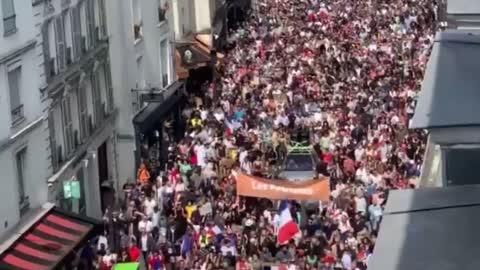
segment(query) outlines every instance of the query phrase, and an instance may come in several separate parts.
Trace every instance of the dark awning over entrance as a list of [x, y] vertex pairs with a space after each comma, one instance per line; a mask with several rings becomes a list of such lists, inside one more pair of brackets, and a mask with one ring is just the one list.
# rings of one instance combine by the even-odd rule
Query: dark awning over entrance
[[156, 124], [158, 120], [164, 116], [182, 97], [184, 94], [183, 88], [184, 82], [180, 81], [176, 81], [167, 88], [161, 95], [163, 95], [162, 102], [151, 102], [142, 110], [134, 117], [133, 122], [134, 126], [138, 127], [142, 131], [148, 130]]
[[230, 6], [235, 6], [244, 10], [245, 11], [251, 7], [251, 0], [235, 0], [230, 2]]
[[37, 222], [9, 248], [0, 256], [0, 269], [23, 270], [48, 270], [53, 269], [61, 264], [62, 260], [74, 249], [87, 239], [94, 230], [97, 224], [65, 214], [57, 210], [51, 210]]

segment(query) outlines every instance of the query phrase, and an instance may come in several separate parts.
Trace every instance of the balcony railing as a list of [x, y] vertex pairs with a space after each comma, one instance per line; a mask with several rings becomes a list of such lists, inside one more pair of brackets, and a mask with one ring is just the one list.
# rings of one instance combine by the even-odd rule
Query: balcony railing
[[20, 105], [15, 108], [11, 110], [11, 116], [12, 124], [15, 125], [23, 120], [24, 118], [23, 104]]

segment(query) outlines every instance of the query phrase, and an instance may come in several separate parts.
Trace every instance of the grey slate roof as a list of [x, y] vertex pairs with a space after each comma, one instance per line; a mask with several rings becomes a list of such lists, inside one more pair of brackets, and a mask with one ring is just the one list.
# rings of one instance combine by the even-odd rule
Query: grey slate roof
[[480, 14], [480, 1], [476, 0], [448, 0], [447, 3], [447, 13], [450, 14]]
[[463, 186], [459, 187], [435, 188], [422, 190], [400, 191], [391, 191], [386, 209], [406, 210], [411, 209], [410, 211], [384, 215], [374, 252], [369, 262], [368, 270], [455, 270], [459, 269], [466, 270], [475, 270], [480, 269], [480, 235], [477, 230], [480, 225], [480, 218], [478, 214], [480, 210], [479, 197], [480, 186]]
[[452, 30], [443, 32], [439, 32], [436, 37], [426, 70], [414, 116], [412, 120], [411, 128], [427, 128], [480, 125], [480, 33]]
[[427, 209], [469, 205], [476, 204], [480, 204], [480, 185], [463, 185], [461, 186], [451, 186], [447, 188], [428, 188], [404, 190], [392, 190], [389, 195], [387, 204], [384, 213], [387, 214], [391, 214], [401, 212], [407, 212], [423, 210]]

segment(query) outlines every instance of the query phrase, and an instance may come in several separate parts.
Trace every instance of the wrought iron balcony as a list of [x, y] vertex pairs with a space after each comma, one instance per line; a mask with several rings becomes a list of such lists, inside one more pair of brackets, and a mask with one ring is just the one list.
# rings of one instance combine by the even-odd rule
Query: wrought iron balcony
[[22, 121], [24, 118], [23, 104], [20, 105], [16, 107], [17, 108], [12, 109], [11, 113], [11, 117], [12, 125], [15, 125]]

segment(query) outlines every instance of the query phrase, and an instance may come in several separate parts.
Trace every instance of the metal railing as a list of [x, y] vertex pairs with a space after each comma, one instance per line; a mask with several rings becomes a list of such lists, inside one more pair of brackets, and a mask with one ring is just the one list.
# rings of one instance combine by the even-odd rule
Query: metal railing
[[22, 104], [18, 106], [11, 111], [11, 116], [12, 124], [14, 124], [14, 125], [20, 121], [24, 118], [23, 104]]

